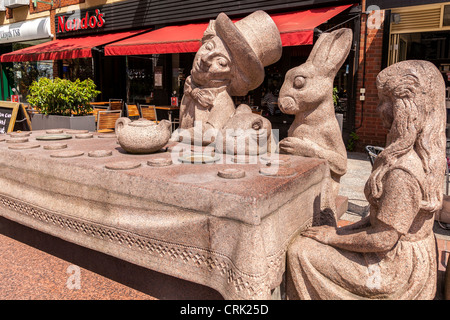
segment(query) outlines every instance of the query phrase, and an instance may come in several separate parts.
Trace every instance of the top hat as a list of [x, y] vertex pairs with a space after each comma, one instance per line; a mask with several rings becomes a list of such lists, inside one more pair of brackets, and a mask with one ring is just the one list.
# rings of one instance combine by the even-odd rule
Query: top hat
[[215, 29], [217, 34], [226, 45], [233, 59], [233, 62], [239, 70], [236, 74], [231, 83], [230, 90], [231, 95], [241, 96], [246, 95], [249, 91], [258, 87], [264, 80], [264, 67], [274, 63], [280, 59], [282, 52], [282, 45], [279, 30], [270, 16], [263, 11], [257, 11], [234, 23], [229, 18], [225, 13], [220, 13], [215, 21]]

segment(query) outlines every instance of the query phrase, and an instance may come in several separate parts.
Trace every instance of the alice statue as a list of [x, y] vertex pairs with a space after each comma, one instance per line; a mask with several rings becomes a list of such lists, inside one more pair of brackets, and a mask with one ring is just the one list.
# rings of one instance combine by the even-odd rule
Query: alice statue
[[433, 299], [436, 293], [437, 273], [436, 245], [433, 230], [434, 216], [441, 208], [443, 195], [442, 191], [445, 169], [446, 122], [445, 93], [445, 83], [439, 71], [431, 62], [412, 60], [395, 64], [380, 72], [377, 78], [377, 85], [380, 101], [378, 107], [384, 126], [389, 129], [386, 148], [377, 157], [364, 191], [370, 206], [370, 215], [356, 223], [340, 228], [326, 226], [310, 227], [290, 245], [288, 252], [287, 294], [289, 299]]

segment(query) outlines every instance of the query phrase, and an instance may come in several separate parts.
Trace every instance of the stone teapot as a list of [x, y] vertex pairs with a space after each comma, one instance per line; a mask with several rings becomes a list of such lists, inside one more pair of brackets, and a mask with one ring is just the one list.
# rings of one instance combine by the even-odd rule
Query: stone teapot
[[161, 120], [158, 125], [154, 122], [143, 118], [133, 121], [125, 117], [120, 117], [115, 124], [115, 130], [118, 141], [122, 148], [129, 153], [138, 154], [145, 154], [157, 152], [167, 144], [171, 136], [171, 122], [167, 120]]

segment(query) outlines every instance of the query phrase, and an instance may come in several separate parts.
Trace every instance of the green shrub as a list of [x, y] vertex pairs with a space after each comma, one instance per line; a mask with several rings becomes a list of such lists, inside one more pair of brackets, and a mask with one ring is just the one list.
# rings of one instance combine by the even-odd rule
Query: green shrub
[[359, 139], [359, 136], [355, 133], [357, 132], [351, 132], [346, 146], [347, 151], [354, 151], [356, 143]]
[[46, 78], [40, 78], [39, 80], [32, 83], [29, 88], [30, 93], [27, 98], [29, 103], [33, 106], [40, 112], [47, 115], [85, 115], [93, 111], [90, 102], [101, 92], [96, 90], [96, 86], [92, 79], [88, 79], [81, 82], [78, 78], [76, 81], [72, 81], [65, 79], [56, 78], [53, 80]]

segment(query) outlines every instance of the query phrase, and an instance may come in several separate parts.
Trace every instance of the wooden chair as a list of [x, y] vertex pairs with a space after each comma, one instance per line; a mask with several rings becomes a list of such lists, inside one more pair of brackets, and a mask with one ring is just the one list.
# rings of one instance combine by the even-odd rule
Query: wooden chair
[[140, 111], [137, 105], [133, 104], [125, 104], [128, 118], [133, 119], [139, 118], [141, 115]]
[[121, 99], [109, 99], [109, 106], [108, 110], [118, 110], [122, 111], [123, 107], [123, 100]]
[[115, 131], [115, 126], [116, 120], [122, 116], [122, 111], [120, 110], [99, 110], [98, 113], [97, 128], [97, 132], [106, 133]]
[[173, 110], [172, 113], [172, 131], [176, 130], [180, 123], [180, 110]]
[[98, 120], [98, 112], [101, 111], [106, 111], [105, 109], [99, 108], [101, 109], [97, 108], [93, 108], [92, 114], [93, 114], [95, 118], [95, 121], [97, 124]]
[[158, 123], [157, 113], [156, 112], [155, 105], [140, 105], [141, 115], [144, 118], [151, 121]]

